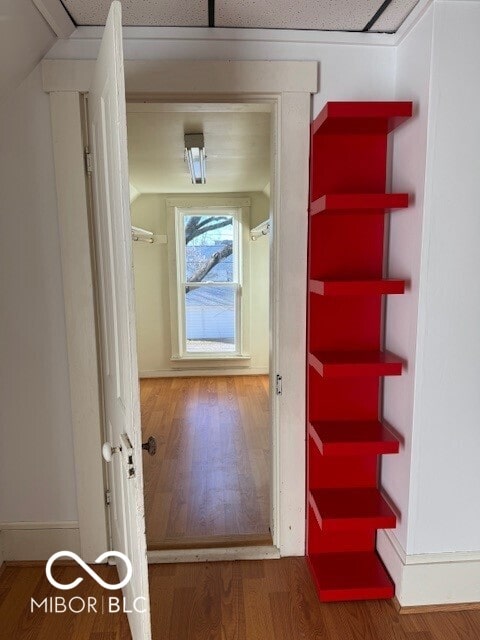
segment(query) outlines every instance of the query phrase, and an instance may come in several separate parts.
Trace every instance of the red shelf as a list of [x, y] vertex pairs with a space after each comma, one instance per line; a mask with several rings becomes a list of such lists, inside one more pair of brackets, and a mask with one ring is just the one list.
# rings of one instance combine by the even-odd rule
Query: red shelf
[[355, 530], [395, 528], [396, 524], [396, 516], [377, 488], [366, 488], [358, 489], [311, 489], [309, 495], [309, 502], [313, 509], [319, 525], [323, 532], [341, 532]]
[[409, 195], [405, 193], [394, 194], [384, 193], [372, 193], [362, 194], [347, 193], [343, 194], [325, 194], [310, 203], [310, 214], [314, 215], [322, 213], [381, 213], [387, 210], [404, 208], [408, 207]]
[[367, 295], [403, 294], [405, 290], [405, 281], [393, 279], [381, 279], [377, 280], [310, 280], [310, 292], [324, 296], [342, 296]]
[[388, 134], [412, 115], [412, 102], [329, 102], [311, 125], [307, 317], [307, 487], [306, 552], [321, 601], [394, 597], [394, 586], [375, 551], [376, 529], [395, 527], [396, 515], [382, 495], [379, 486], [379, 455], [399, 453], [398, 438], [382, 422], [381, 412], [383, 388], [380, 377], [402, 374], [403, 360], [384, 349], [384, 314], [383, 295], [405, 293], [405, 280], [389, 278], [384, 271], [388, 246], [386, 239], [387, 212], [408, 207], [409, 195], [405, 193], [385, 193], [388, 184], [389, 154]]
[[363, 422], [346, 422], [316, 422], [309, 425], [309, 435], [323, 456], [359, 456], [389, 454], [399, 453], [399, 441], [389, 429], [379, 421]]
[[401, 359], [394, 355], [388, 352], [376, 351], [353, 351], [351, 352], [320, 352], [310, 353], [308, 357], [309, 364], [314, 367], [322, 377], [347, 377], [380, 376], [401, 375], [403, 364]]
[[312, 135], [325, 134], [381, 134], [386, 135], [412, 116], [412, 102], [328, 102], [313, 122], [312, 127]]
[[377, 554], [373, 552], [362, 552], [360, 553], [333, 553], [312, 555], [308, 558], [310, 567], [320, 600], [324, 602], [334, 601], [390, 598], [394, 597], [394, 586]]

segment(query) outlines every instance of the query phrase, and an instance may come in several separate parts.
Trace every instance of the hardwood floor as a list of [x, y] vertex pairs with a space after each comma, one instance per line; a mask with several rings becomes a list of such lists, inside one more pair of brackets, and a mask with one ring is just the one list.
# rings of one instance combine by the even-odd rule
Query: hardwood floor
[[[149, 566], [152, 615], [153, 640], [480, 640], [480, 610], [399, 615], [391, 601], [379, 601], [319, 604], [304, 558], [286, 558], [279, 560], [157, 565]], [[101, 613], [53, 614], [36, 611], [30, 614], [30, 597], [66, 596], [49, 585], [41, 567], [7, 567], [0, 579], [0, 640], [130, 640], [126, 615]], [[106, 593], [86, 574], [84, 582], [66, 597], [85, 595], [101, 598]], [[61, 580], [68, 582], [78, 576], [78, 567], [63, 567], [55, 570], [63, 573]], [[111, 567], [95, 567], [106, 580], [115, 580], [115, 570]]]
[[205, 377], [141, 379], [142, 432], [144, 441], [153, 434], [157, 439], [158, 449], [154, 457], [144, 454], [144, 481], [148, 549], [227, 546], [249, 544], [270, 544], [269, 522], [270, 516], [270, 434], [268, 376]]

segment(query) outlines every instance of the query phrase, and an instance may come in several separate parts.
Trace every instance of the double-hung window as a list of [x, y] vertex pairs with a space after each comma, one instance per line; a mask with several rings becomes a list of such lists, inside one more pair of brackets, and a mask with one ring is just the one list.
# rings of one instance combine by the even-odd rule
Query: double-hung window
[[218, 358], [239, 357], [242, 352], [241, 302], [242, 296], [241, 218], [239, 209], [214, 208], [210, 209], [190, 209], [176, 209], [177, 303], [178, 319], [179, 357], [207, 357]]

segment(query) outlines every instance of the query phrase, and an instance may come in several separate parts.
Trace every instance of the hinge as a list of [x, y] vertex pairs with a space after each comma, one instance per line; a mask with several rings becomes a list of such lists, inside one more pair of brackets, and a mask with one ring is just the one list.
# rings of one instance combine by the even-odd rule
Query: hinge
[[282, 390], [283, 392], [282, 385], [282, 376], [278, 374], [276, 376], [276, 394], [278, 395], [282, 395]]
[[93, 156], [89, 151], [87, 147], [85, 150], [85, 162], [86, 170], [88, 174], [91, 174], [93, 170]]
[[105, 492], [105, 502], [106, 506], [109, 506], [111, 503], [111, 492], [108, 488]]

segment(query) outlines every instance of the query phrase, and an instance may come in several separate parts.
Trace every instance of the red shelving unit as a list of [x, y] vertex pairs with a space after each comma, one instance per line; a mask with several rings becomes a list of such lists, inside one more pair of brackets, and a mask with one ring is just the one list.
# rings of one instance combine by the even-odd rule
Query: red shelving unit
[[375, 550], [376, 529], [396, 527], [396, 514], [383, 495], [378, 483], [379, 455], [398, 453], [399, 443], [393, 432], [382, 422], [379, 412], [382, 376], [402, 374], [403, 360], [384, 350], [382, 342], [382, 296], [404, 293], [404, 280], [386, 278], [384, 272], [384, 220], [386, 211], [408, 207], [408, 194], [386, 194], [387, 135], [412, 115], [411, 102], [329, 102], [314, 121], [311, 132], [309, 244], [307, 413], [307, 557], [321, 601], [389, 598], [394, 596], [394, 586]]

